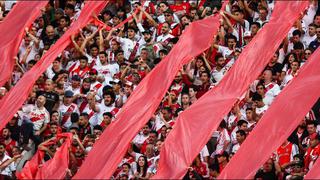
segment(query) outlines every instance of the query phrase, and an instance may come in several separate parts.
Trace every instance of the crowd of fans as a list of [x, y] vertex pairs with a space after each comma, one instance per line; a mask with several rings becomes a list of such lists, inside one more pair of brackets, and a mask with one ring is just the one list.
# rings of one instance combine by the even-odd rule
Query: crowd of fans
[[[92, 19], [98, 19], [110, 27], [114, 27], [130, 16], [135, 17], [119, 29], [112, 28], [110, 32], [94, 23], [90, 23], [71, 38], [72, 42], [54, 61], [36, 82], [32, 91], [22, 107], [0, 133], [0, 175], [7, 178], [15, 178], [15, 171], [19, 172], [36, 151], [44, 151], [46, 155], [42, 162], [52, 159], [60, 143], [52, 143], [48, 145], [48, 141], [56, 141], [56, 135], [66, 131], [73, 134], [72, 146], [70, 150], [70, 158], [69, 167], [66, 171], [66, 178], [72, 177], [77, 171], [94, 144], [106, 128], [114, 121], [117, 114], [141, 80], [168, 54], [190, 23], [221, 13], [221, 25], [211, 47], [182, 68], [177, 74], [161, 104], [150, 120], [133, 139], [126, 154], [112, 178], [119, 179], [148, 179], [157, 172], [161, 146], [174, 126], [176, 117], [214, 86], [218, 84], [237, 59], [241, 52], [250, 41], [269, 20], [272, 14], [275, 2], [271, 0], [230, 0], [225, 10], [219, 11], [223, 2], [216, 0], [162, 1], [152, 0], [141, 3], [136, 1], [118, 1], [111, 3], [98, 15], [92, 15]], [[320, 44], [320, 14], [317, 1], [311, 0], [309, 7], [296, 22], [258, 79], [254, 81], [248, 90], [222, 121], [215, 133], [190, 166], [184, 179], [209, 179], [216, 178], [239, 148], [248, 135], [279, 93], [298, 73], [300, 68]], [[24, 73], [32, 68], [78, 17], [85, 3], [80, 0], [72, 0], [60, 1], [56, 0], [49, 2], [32, 26], [27, 28], [16, 58], [16, 64], [10, 80], [5, 86], [0, 88], [0, 100], [17, 83]], [[312, 166], [320, 154], [320, 136], [319, 115], [320, 101], [318, 101], [287, 140], [271, 155], [269, 160], [257, 171], [255, 179], [287, 179], [302, 178]], [[1, 1], [0, 24], [16, 1]]]

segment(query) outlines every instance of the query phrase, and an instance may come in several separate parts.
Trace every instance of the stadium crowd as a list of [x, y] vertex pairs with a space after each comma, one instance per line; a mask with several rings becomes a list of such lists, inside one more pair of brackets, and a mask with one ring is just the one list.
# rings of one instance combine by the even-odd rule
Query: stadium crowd
[[[271, 17], [275, 2], [271, 0], [230, 0], [225, 9], [220, 11], [222, 0], [182, 0], [162, 1], [153, 0], [144, 2], [130, 1], [118, 1], [111, 3], [98, 15], [92, 17], [113, 28], [132, 14], [133, 19], [120, 28], [108, 31], [94, 23], [89, 24], [77, 34], [71, 37], [72, 43], [55, 60], [36, 82], [27, 100], [7, 125], [0, 132], [0, 176], [8, 179], [15, 178], [15, 172], [21, 171], [26, 162], [32, 158], [36, 151], [45, 151], [43, 163], [52, 158], [61, 143], [48, 143], [57, 141], [57, 135], [63, 132], [73, 133], [69, 167], [66, 171], [66, 178], [70, 178], [76, 173], [94, 144], [103, 132], [113, 121], [141, 80], [169, 53], [190, 23], [221, 13], [221, 26], [212, 46], [193, 60], [179, 71], [154, 115], [133, 140], [112, 178], [117, 179], [148, 179], [157, 172], [161, 146], [174, 125], [177, 116], [213, 87], [217, 85], [232, 66], [241, 52]], [[218, 176], [280, 92], [298, 73], [300, 68], [320, 44], [320, 13], [317, 0], [311, 0], [309, 7], [296, 22], [258, 79], [254, 81], [248, 90], [222, 121], [215, 133], [190, 166], [184, 179], [214, 179]], [[11, 79], [0, 90], [0, 99], [2, 99], [27, 71], [31, 69], [78, 17], [85, 2], [81, 0], [55, 0], [49, 2], [32, 26], [25, 29], [25, 34], [15, 59], [16, 63]], [[287, 140], [271, 155], [269, 160], [255, 174], [255, 179], [302, 179], [320, 155], [320, 132], [319, 117], [320, 101], [318, 101]], [[0, 24], [14, 5], [16, 1], [0, 1]]]

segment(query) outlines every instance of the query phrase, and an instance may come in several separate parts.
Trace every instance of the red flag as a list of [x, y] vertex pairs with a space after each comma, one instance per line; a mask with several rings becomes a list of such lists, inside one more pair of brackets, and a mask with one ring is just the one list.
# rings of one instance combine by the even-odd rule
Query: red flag
[[19, 1], [13, 8], [5, 18], [3, 22], [0, 23], [0, 32], [1, 36], [0, 43], [0, 60], [1, 58], [0, 67], [0, 86], [4, 85], [10, 77], [15, 63], [14, 57], [17, 55], [20, 44], [24, 35], [25, 28], [30, 26], [35, 19], [40, 15], [40, 9], [44, 7], [49, 2], [45, 1]]
[[[271, 155], [290, 135], [309, 111], [320, 96], [320, 73], [319, 69], [320, 63], [319, 59], [320, 55], [320, 49], [317, 49], [300, 70], [298, 75], [285, 87], [275, 100], [272, 105], [260, 120], [258, 124], [250, 134], [232, 159], [222, 172], [219, 178], [224, 179], [241, 179], [248, 178], [252, 179], [254, 175], [259, 168]], [[307, 175], [311, 179], [316, 179], [320, 178], [319, 168], [315, 166], [311, 169], [318, 173]], [[241, 164], [241, 172], [237, 167]], [[247, 158], [249, 154], [251, 158]], [[241, 163], [241, 162], [247, 161], [245, 163]]]
[[60, 148], [58, 148], [53, 158], [43, 164], [42, 163], [44, 156], [44, 151], [42, 151], [38, 150], [31, 160], [27, 162], [25, 166], [22, 170], [22, 171], [17, 173], [17, 177], [20, 179], [63, 179], [65, 176], [69, 163], [69, 149], [71, 145], [72, 134], [70, 133], [64, 133], [58, 135], [56, 140], [52, 140], [44, 144], [44, 146], [48, 146], [57, 143], [57, 141], [61, 139], [61, 138], [65, 138], [65, 141]]
[[42, 160], [43, 160], [44, 156], [44, 152], [42, 151], [37, 151], [30, 161], [28, 161], [24, 167], [21, 172], [17, 172], [16, 175], [18, 179], [34, 179], [38, 171], [38, 167]]
[[57, 151], [52, 159], [46, 162], [38, 171], [35, 178], [38, 179], [64, 179], [66, 174], [66, 170], [68, 169], [69, 163], [69, 149], [71, 146], [72, 134], [70, 133], [65, 133], [58, 135], [57, 139], [58, 138], [60, 139], [65, 137], [65, 141], [60, 148], [57, 149]]
[[219, 27], [219, 16], [216, 16], [192, 23], [186, 30], [178, 42], [171, 51], [140, 83], [128, 100], [122, 109], [117, 115], [115, 122], [109, 125], [98, 141], [95, 144], [83, 164], [74, 178], [84, 178], [88, 179], [92, 178], [103, 179], [110, 178], [119, 163], [124, 155], [131, 140], [150, 118], [157, 108], [179, 69], [185, 64], [189, 62], [192, 58], [198, 55], [209, 47], [212, 43], [214, 34], [216, 34]]
[[32, 89], [34, 83], [39, 77], [49, 66], [55, 59], [71, 42], [70, 37], [71, 35], [76, 33], [79, 29], [85, 26], [91, 19], [92, 13], [98, 13], [104, 8], [108, 1], [88, 1], [85, 6], [82, 10], [79, 19], [75, 21], [65, 34], [51, 47], [48, 52], [46, 52], [38, 63], [34, 65], [32, 69], [25, 73], [23, 77], [19, 81], [0, 102], [0, 129], [2, 129], [6, 124], [13, 116], [21, 106], [28, 96]]
[[272, 15], [270, 22], [264, 26], [244, 50], [241, 54], [236, 62], [218, 85], [208, 92], [188, 109], [180, 114], [176, 121], [175, 127], [170, 133], [161, 149], [159, 167], [157, 174], [152, 178], [159, 179], [174, 179], [183, 178], [188, 168], [194, 159], [205, 145], [223, 118], [230, 110], [239, 97], [246, 91], [248, 87], [259, 75], [264, 68], [268, 63], [287, 33], [301, 13], [307, 6], [309, 2], [295, 1], [285, 2], [277, 1], [276, 6]]
[[318, 159], [315, 164], [314, 164], [312, 168], [307, 174], [304, 178], [305, 179], [320, 179], [320, 160], [318, 157]]

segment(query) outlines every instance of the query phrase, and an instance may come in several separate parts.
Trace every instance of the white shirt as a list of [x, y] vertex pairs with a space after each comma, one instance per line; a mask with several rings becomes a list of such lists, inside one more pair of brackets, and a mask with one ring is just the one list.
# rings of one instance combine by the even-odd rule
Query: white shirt
[[[28, 56], [27, 55], [26, 63], [26, 65], [29, 61], [34, 59], [37, 54], [39, 54], [39, 49], [36, 48], [33, 41], [31, 41], [29, 46], [31, 46], [31, 50]], [[24, 39], [23, 39], [21, 44], [19, 48], [19, 58], [21, 61], [23, 57], [26, 53], [27, 46], [26, 48], [25, 44]]]
[[45, 124], [49, 123], [50, 119], [50, 117], [49, 113], [44, 106], [42, 109], [39, 109], [37, 105], [28, 105], [23, 107], [22, 106], [22, 111], [27, 114], [27, 116], [32, 123], [33, 123], [34, 127], [33, 127], [35, 131], [39, 131], [42, 127]]
[[216, 82], [213, 84], [216, 85], [221, 81], [224, 76], [232, 66], [234, 64], [235, 60], [233, 57], [219, 72], [216, 68], [216, 67], [213, 68], [211, 74], [211, 78], [213, 78]]
[[238, 143], [236, 144], [232, 147], [232, 151], [230, 152], [235, 153], [239, 150], [240, 147], [240, 144]]
[[113, 76], [119, 72], [119, 68], [118, 64], [105, 64], [107, 65], [94, 66], [93, 68], [97, 70], [98, 74], [99, 75], [103, 75], [103, 76], [105, 79], [106, 84], [110, 85], [108, 84], [110, 83], [108, 82], [113, 80]]
[[165, 42], [167, 39], [174, 38], [174, 36], [170, 34], [166, 34], [168, 35], [161, 34], [161, 35], [157, 37], [156, 41], [159, 42]]
[[229, 57], [233, 52], [233, 50], [230, 50], [228, 47], [222, 46], [219, 45], [218, 48], [218, 52], [221, 53], [224, 58], [229, 58]]
[[271, 84], [274, 86], [268, 90], [265, 95], [266, 96], [276, 97], [281, 91], [279, 85], [275, 83], [272, 83], [272, 82], [266, 85], [265, 86], [266, 89], [268, 89], [268, 88]]
[[310, 36], [308, 32], [304, 34], [302, 40], [303, 45], [304, 43], [304, 47], [308, 47], [311, 42], [315, 40], [316, 40], [317, 36], [316, 34], [312, 36]]
[[130, 56], [132, 51], [133, 51], [135, 46], [137, 42], [130, 39], [126, 38], [117, 37], [116, 39], [120, 44], [122, 48], [123, 52], [124, 50], [124, 55], [125, 59], [129, 59]]
[[308, 7], [307, 12], [303, 18], [303, 20], [307, 26], [313, 22], [314, 17], [316, 13], [317, 7], [315, 6], [311, 3], [309, 5], [309, 9]]
[[[70, 105], [68, 106], [67, 106], [62, 103], [63, 104], [60, 104], [58, 111], [62, 120], [63, 117], [66, 113], [72, 104], [72, 107], [73, 106], [75, 107], [71, 113], [75, 113], [80, 114], [79, 111], [78, 107], [77, 105], [73, 103]], [[72, 123], [71, 122], [71, 114], [70, 114], [67, 120], [63, 125], [64, 127], [68, 128], [70, 127]]]
[[133, 140], [132, 142], [135, 144], [142, 145], [149, 136], [150, 135], [144, 135], [141, 131], [140, 133], [136, 135], [136, 136]]
[[96, 113], [91, 109], [90, 108], [89, 104], [87, 104], [83, 110], [83, 113], [87, 113], [89, 116], [89, 121], [92, 126], [93, 126], [97, 125], [98, 121], [97, 123], [97, 113]]
[[[11, 163], [4, 169], [0, 172], [1, 175], [4, 175], [12, 177], [12, 172], [16, 170], [16, 169], [13, 162]], [[4, 156], [2, 160], [0, 160], [0, 164], [4, 163], [6, 161], [10, 160], [11, 158], [7, 155], [4, 154]]]
[[103, 114], [106, 112], [110, 112], [115, 108], [115, 104], [114, 103], [110, 106], [106, 106], [104, 102], [104, 100], [102, 100], [102, 102], [98, 105], [99, 109], [99, 112], [97, 116], [98, 116], [98, 124], [102, 124], [101, 123], [103, 120]]
[[223, 149], [225, 142], [229, 141], [230, 143], [230, 135], [229, 137], [228, 133], [226, 129], [223, 129], [220, 133], [219, 131], [218, 143], [216, 147], [216, 152], [215, 150], [214, 154], [219, 154], [223, 152]]
[[267, 110], [269, 106], [267, 105], [263, 105], [265, 106], [259, 108], [257, 107], [256, 109], [256, 113], [257, 115], [264, 114]]

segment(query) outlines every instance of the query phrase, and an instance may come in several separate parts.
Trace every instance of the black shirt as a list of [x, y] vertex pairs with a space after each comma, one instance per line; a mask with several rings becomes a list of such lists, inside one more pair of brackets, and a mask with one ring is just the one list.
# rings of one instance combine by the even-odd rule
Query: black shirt
[[59, 95], [57, 93], [51, 92], [41, 91], [37, 91], [36, 94], [37, 97], [41, 95], [42, 95], [47, 98], [46, 99], [45, 107], [50, 114], [51, 114], [52, 110], [55, 105], [55, 104], [59, 102]]

